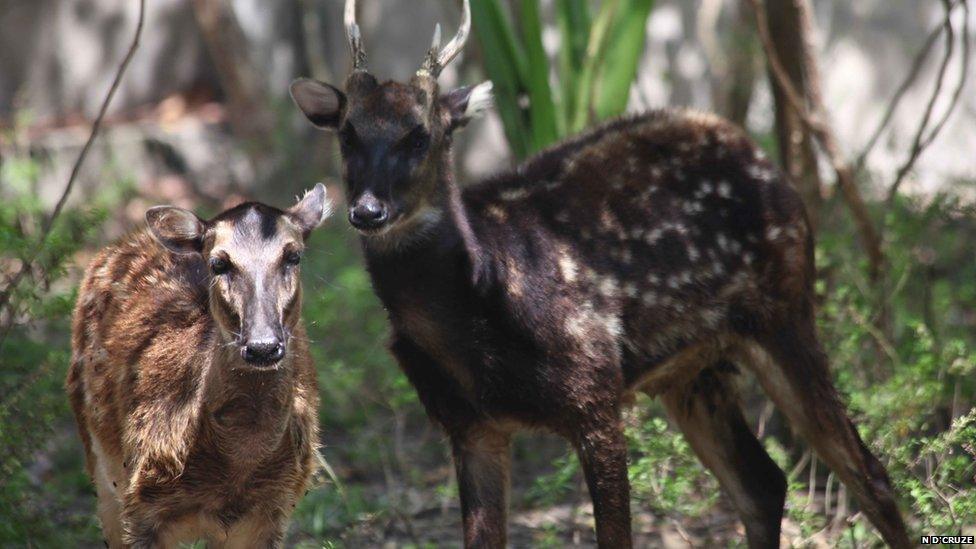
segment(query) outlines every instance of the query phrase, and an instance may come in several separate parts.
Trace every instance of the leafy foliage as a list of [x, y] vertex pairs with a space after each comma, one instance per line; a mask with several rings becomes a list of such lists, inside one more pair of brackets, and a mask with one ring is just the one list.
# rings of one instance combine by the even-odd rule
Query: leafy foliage
[[486, 71], [494, 83], [497, 107], [510, 145], [517, 157], [522, 158], [582, 129], [593, 122], [618, 115], [626, 108], [630, 88], [636, 74], [637, 64], [644, 47], [646, 22], [654, 0], [605, 0], [593, 15], [589, 3], [583, 0], [558, 0], [555, 4], [556, 21], [560, 34], [558, 85], [553, 90], [547, 56], [543, 46], [543, 27], [539, 0], [526, 0], [519, 2], [516, 28], [502, 0], [486, 0], [472, 3], [474, 27], [482, 48]]
[[[62, 385], [70, 357], [68, 339], [70, 332], [69, 320], [77, 289], [66, 278], [68, 264], [75, 253], [89, 243], [106, 217], [106, 198], [101, 196], [84, 209], [66, 210], [53, 226], [48, 238], [41, 240], [40, 228], [47, 214], [35, 191], [41, 161], [16, 149], [0, 163], [0, 266], [5, 271], [19, 270], [26, 261], [33, 261], [33, 266], [13, 288], [6, 276], [3, 290], [8, 300], [0, 318], [0, 354], [4, 363], [0, 373], [0, 517], [0, 546], [18, 546], [25, 543], [41, 546], [70, 546], [80, 541], [98, 539], [92, 513], [71, 508], [78, 493], [91, 493], [83, 467], [82, 456], [76, 447], [57, 447], [38, 462], [38, 457], [56, 435], [55, 426], [71, 421]], [[15, 143], [18, 136], [15, 128], [4, 137]]]

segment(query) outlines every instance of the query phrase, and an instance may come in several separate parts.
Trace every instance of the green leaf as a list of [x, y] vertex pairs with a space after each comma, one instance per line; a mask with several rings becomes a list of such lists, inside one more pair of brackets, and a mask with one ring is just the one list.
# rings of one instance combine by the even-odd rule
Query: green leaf
[[621, 8], [616, 18], [606, 51], [606, 59], [613, 61], [603, 64], [593, 108], [599, 120], [619, 115], [626, 109], [631, 86], [636, 76], [637, 67], [645, 46], [645, 30], [647, 21], [654, 4], [653, 0], [622, 0]]
[[577, 85], [575, 104], [575, 110], [572, 116], [569, 130], [573, 133], [579, 132], [589, 124], [594, 113], [593, 106], [595, 79], [603, 62], [609, 31], [619, 4], [621, 0], [605, 0], [591, 28], [583, 67]]
[[560, 89], [561, 93], [560, 102], [560, 133], [565, 134], [570, 125], [575, 108], [578, 81], [585, 57], [588, 37], [590, 32], [590, 13], [585, 0], [557, 0], [555, 15], [561, 38], [561, 44], [559, 52]]
[[509, 144], [516, 156], [520, 158], [526, 156], [530, 148], [528, 123], [520, 109], [518, 98], [525, 89], [525, 80], [528, 73], [527, 62], [503, 8], [498, 0], [478, 0], [471, 5], [474, 28], [481, 47], [486, 71], [494, 86], [495, 104], [503, 123]]
[[532, 153], [537, 151], [556, 141], [559, 137], [556, 111], [549, 82], [548, 60], [542, 42], [543, 29], [539, 9], [538, 0], [522, 0], [521, 19], [523, 40], [526, 46], [527, 61], [531, 68], [528, 72], [527, 86], [529, 94], [529, 117], [532, 136]]

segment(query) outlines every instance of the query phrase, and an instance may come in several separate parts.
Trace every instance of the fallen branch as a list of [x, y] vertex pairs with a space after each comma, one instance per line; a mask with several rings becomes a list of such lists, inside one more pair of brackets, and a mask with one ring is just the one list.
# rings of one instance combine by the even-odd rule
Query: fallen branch
[[760, 0], [749, 0], [753, 8], [756, 18], [757, 29], [773, 75], [790, 104], [797, 114], [806, 130], [814, 136], [827, 156], [837, 178], [837, 184], [854, 219], [859, 235], [868, 257], [870, 278], [873, 282], [880, 277], [884, 263], [881, 238], [872, 221], [860, 192], [857, 188], [851, 167], [842, 156], [838, 142], [833, 131], [825, 121], [825, 110], [819, 92], [811, 94], [809, 109], [806, 100], [795, 88], [773, 46], [764, 6]]
[[[49, 237], [56, 221], [61, 214], [73, 189], [80, 170], [99, 131], [108, 108], [120, 84], [122, 78], [140, 42], [145, 19], [145, 0], [139, 0], [139, 12], [137, 24], [134, 36], [127, 53], [117, 71], [115, 77], [94, 121], [89, 136], [72, 168], [66, 185], [50, 216], [43, 223], [37, 244], [32, 255], [24, 260], [20, 268], [10, 279], [0, 296], [0, 314], [7, 307], [15, 290], [25, 276], [32, 268]], [[1, 346], [14, 320], [11, 314], [0, 338]]]

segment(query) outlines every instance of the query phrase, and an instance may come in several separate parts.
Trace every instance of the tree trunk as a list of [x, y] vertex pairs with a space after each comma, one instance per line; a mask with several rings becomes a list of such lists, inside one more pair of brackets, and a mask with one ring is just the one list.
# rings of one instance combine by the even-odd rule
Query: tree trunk
[[[766, 8], [772, 42], [777, 54], [796, 89], [808, 100], [820, 95], [819, 77], [815, 72], [815, 66], [808, 62], [811, 56], [812, 10], [808, 0], [764, 0]], [[774, 76], [770, 74], [775, 103], [776, 132], [782, 166], [804, 199], [814, 230], [818, 225], [822, 200], [821, 189], [822, 185], [818, 169], [817, 158], [813, 136], [804, 130], [802, 122]]]
[[271, 151], [271, 138], [273, 130], [273, 121], [270, 110], [270, 102], [264, 84], [256, 73], [248, 54], [248, 43], [228, 0], [193, 0], [192, 4], [205, 41], [216, 69], [227, 103], [228, 121], [234, 134], [241, 139], [256, 169]]

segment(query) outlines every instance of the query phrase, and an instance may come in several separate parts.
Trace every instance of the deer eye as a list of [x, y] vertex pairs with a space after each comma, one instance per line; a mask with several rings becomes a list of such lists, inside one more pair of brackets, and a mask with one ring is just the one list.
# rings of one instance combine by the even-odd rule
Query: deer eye
[[228, 261], [222, 258], [212, 258], [209, 262], [209, 266], [211, 271], [213, 275], [219, 275], [226, 274], [230, 269], [230, 265]]
[[428, 139], [426, 134], [419, 134], [413, 138], [413, 142], [412, 144], [414, 149], [419, 151], [425, 149], [428, 143]]
[[285, 254], [284, 260], [286, 264], [291, 266], [298, 265], [301, 260], [301, 254], [295, 251], [291, 251]]
[[429, 143], [429, 139], [430, 137], [423, 125], [418, 125], [413, 129], [403, 138], [398, 146], [402, 150], [422, 151], [426, 149]]

